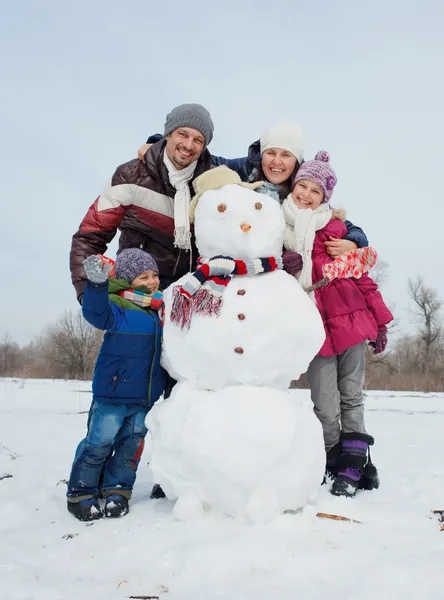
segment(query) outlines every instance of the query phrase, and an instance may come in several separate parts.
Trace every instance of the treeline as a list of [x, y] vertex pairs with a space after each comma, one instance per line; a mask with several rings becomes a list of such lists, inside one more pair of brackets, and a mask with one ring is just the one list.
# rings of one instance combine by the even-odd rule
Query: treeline
[[[411, 333], [405, 334], [399, 333], [399, 323], [395, 322], [389, 329], [389, 342], [387, 350], [384, 354], [374, 357], [369, 348], [367, 359], [365, 382], [366, 389], [410, 390], [425, 391], [444, 391], [444, 332], [441, 311], [443, 303], [435, 290], [427, 286], [420, 278], [408, 281], [408, 291], [412, 314], [415, 326]], [[92, 378], [95, 361], [101, 344], [103, 333], [90, 326], [83, 318], [80, 311], [76, 313], [67, 312], [39, 338], [24, 346], [20, 346], [5, 332], [0, 340], [0, 377], [39, 378], [55, 378], [88, 380]], [[387, 266], [383, 262], [381, 268], [373, 275], [381, 284], [387, 275]], [[303, 376], [296, 386], [301, 388], [307, 385]]]

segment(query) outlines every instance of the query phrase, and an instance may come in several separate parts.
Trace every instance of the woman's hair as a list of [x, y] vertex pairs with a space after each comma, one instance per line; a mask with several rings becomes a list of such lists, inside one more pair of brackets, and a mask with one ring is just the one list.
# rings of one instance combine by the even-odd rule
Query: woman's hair
[[[285, 199], [292, 190], [293, 186], [293, 180], [300, 167], [298, 160], [296, 160], [295, 168], [287, 180], [282, 183], [278, 185], [278, 191], [281, 202]], [[253, 179], [253, 182], [260, 181], [268, 181], [263, 171], [261, 161], [256, 170], [257, 171]]]

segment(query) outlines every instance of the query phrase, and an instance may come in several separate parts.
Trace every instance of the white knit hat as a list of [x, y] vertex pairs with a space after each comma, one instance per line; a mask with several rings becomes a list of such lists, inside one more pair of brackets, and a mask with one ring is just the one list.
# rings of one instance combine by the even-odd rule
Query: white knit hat
[[272, 148], [280, 148], [291, 152], [297, 159], [300, 164], [303, 159], [304, 151], [304, 142], [302, 129], [299, 126], [289, 122], [281, 122], [270, 128], [263, 133], [260, 142], [261, 155], [266, 150]]

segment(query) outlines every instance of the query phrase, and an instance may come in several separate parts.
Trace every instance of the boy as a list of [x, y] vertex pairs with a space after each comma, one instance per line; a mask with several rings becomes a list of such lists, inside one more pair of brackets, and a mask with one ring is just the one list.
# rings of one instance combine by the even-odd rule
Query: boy
[[[119, 252], [115, 265], [115, 278], [108, 278], [109, 264], [103, 264], [100, 256], [90, 256], [83, 262], [88, 280], [82, 302], [82, 309], [85, 319], [95, 327], [106, 331], [100, 352], [96, 362], [92, 387], [93, 399], [89, 418], [87, 435], [77, 447], [68, 485], [67, 498], [68, 511], [81, 521], [91, 521], [104, 517], [119, 517], [128, 513], [130, 499], [146, 436], [145, 418], [148, 411], [164, 391], [166, 374], [160, 365], [162, 325], [157, 311], [162, 307], [162, 295], [159, 291], [159, 273], [157, 265], [152, 256], [136, 247]], [[105, 509], [103, 513], [99, 503], [99, 492], [105, 499]], [[99, 491], [99, 478], [103, 468], [103, 481]], [[112, 449], [114, 454], [107, 459]]]

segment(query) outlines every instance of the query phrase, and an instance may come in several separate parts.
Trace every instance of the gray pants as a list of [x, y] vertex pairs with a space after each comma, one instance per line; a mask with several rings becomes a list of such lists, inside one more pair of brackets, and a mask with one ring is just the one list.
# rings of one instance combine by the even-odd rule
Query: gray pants
[[308, 368], [307, 375], [310, 385], [314, 411], [322, 425], [326, 452], [339, 442], [341, 430], [345, 433], [366, 433], [364, 422], [363, 388], [365, 364], [365, 343], [361, 343], [336, 356], [330, 357], [316, 356]]

